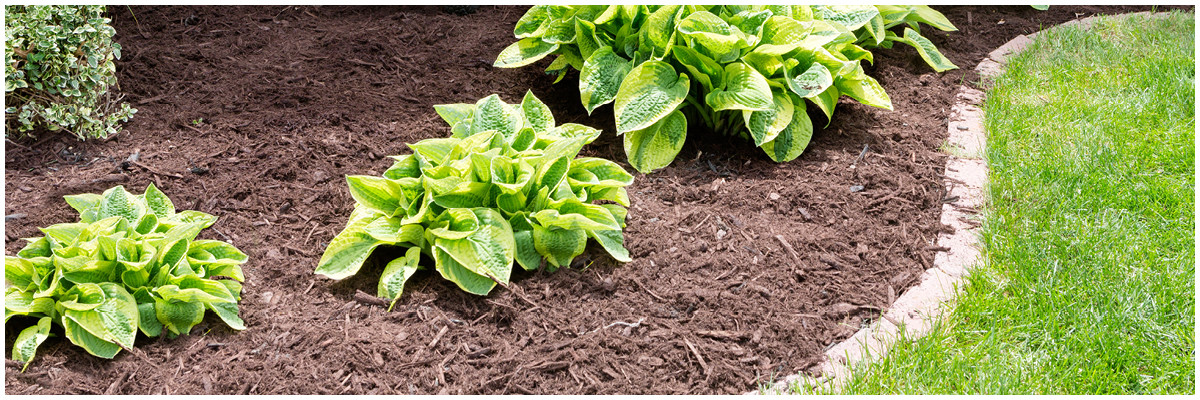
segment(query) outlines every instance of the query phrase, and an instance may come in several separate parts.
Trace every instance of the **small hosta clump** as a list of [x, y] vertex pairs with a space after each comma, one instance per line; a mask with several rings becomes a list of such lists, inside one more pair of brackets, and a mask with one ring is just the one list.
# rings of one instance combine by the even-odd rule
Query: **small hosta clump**
[[347, 176], [350, 192], [357, 203], [344, 230], [330, 242], [315, 272], [337, 280], [356, 274], [372, 251], [382, 245], [408, 247], [404, 256], [387, 263], [378, 286], [378, 296], [395, 300], [400, 297], [405, 282], [419, 269], [422, 254], [434, 260], [434, 269], [465, 291], [486, 296], [497, 284], [508, 284], [514, 261], [527, 270], [537, 269], [544, 259], [551, 270], [570, 265], [573, 258], [583, 253], [588, 237], [595, 240], [618, 261], [630, 261], [622, 236], [629, 199], [625, 189], [634, 177], [612, 161], [575, 155], [600, 134], [599, 130], [571, 123], [556, 126], [549, 108], [529, 92], [521, 104], [507, 104], [494, 94], [473, 104], [438, 105], [435, 110], [452, 126], [452, 138], [428, 139], [408, 145], [414, 153], [393, 157], [395, 163], [381, 176]]
[[38, 323], [21, 332], [14, 343], [13, 359], [27, 363], [32, 360], [38, 347], [50, 334], [51, 324], [61, 324], [68, 340], [96, 356], [112, 359], [121, 349], [132, 348], [138, 330], [150, 338], [165, 335], [172, 337], [189, 332], [193, 326], [201, 322], [206, 310], [212, 310], [229, 326], [240, 331], [245, 328], [237, 312], [244, 278], [240, 265], [247, 261], [247, 256], [230, 244], [214, 240], [196, 240], [197, 235], [216, 221], [216, 217], [201, 212], [188, 210], [177, 212], [169, 199], [151, 183], [143, 195], [132, 195], [119, 185], [101, 194], [66, 195], [66, 202], [81, 213], [81, 222], [59, 224], [40, 229], [46, 236], [26, 239], [29, 243], [15, 256], [5, 256], [5, 279], [11, 286], [5, 290], [5, 321], [16, 315], [39, 317]]

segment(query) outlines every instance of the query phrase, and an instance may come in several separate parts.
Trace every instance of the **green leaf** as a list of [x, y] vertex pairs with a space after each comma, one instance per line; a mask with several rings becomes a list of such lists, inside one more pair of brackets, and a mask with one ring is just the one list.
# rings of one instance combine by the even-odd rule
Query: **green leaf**
[[877, 46], [885, 39], [886, 35], [885, 24], [883, 15], [877, 14], [866, 24], [862, 27], [870, 37], [871, 41], [865, 43], [871, 46]]
[[825, 115], [827, 122], [826, 128], [832, 120], [831, 119], [832, 114], [841, 95], [836, 86], [832, 86], [817, 96], [818, 97], [809, 98]]
[[580, 73], [579, 82], [580, 98], [583, 105], [590, 115], [595, 108], [613, 101], [616, 97], [623, 81], [632, 68], [632, 64], [627, 60], [616, 54], [610, 46], [602, 46], [595, 50], [584, 63]]
[[549, 108], [544, 103], [534, 96], [531, 90], [528, 90], [522, 101], [521, 107], [525, 118], [525, 126], [533, 128], [535, 132], [542, 132], [552, 129], [555, 125], [555, 120]]
[[862, 80], [857, 80], [835, 79], [835, 85], [840, 93], [851, 97], [863, 104], [877, 107], [892, 110], [890, 99], [882, 87], [875, 79], [864, 75]]
[[533, 239], [531, 230], [523, 230], [514, 232], [514, 237], [515, 251], [514, 255], [517, 262], [524, 270], [534, 270], [538, 268], [542, 260], [542, 256], [538, 252]]
[[231, 328], [237, 330], [244, 330], [246, 329], [244, 321], [238, 316], [238, 307], [236, 303], [204, 303], [205, 307], [213, 311]]
[[400, 199], [404, 198], [403, 191], [396, 182], [390, 179], [373, 176], [351, 175], [346, 177], [350, 193], [358, 203], [380, 212], [389, 217], [400, 214], [403, 210]]
[[773, 92], [773, 109], [758, 111], [743, 111], [744, 122], [756, 146], [761, 146], [766, 142], [773, 140], [780, 132], [788, 126], [793, 117], [794, 106], [789, 95]]
[[109, 359], [113, 358], [121, 349], [117, 344], [105, 340], [91, 333], [80, 324], [67, 316], [63, 316], [61, 323], [64, 328], [65, 336], [73, 343], [81, 347], [86, 351], [91, 354], [98, 357]]
[[537, 251], [544, 256], [549, 263], [556, 267], [569, 266], [572, 259], [583, 253], [586, 247], [587, 234], [582, 230], [554, 229], [548, 229], [534, 224], [533, 236], [534, 244]]
[[916, 49], [923, 60], [937, 72], [942, 72], [953, 69], [959, 68], [943, 56], [933, 43], [928, 40], [912, 29], [905, 27], [903, 40], [896, 40], [908, 44]]
[[39, 228], [39, 230], [49, 238], [59, 244], [60, 246], [69, 245], [75, 242], [76, 238], [90, 225], [86, 223], [64, 223], [62, 224], [56, 224], [46, 228]]
[[502, 101], [498, 95], [493, 94], [477, 101], [471, 129], [471, 135], [491, 130], [498, 131], [507, 138], [515, 135], [520, 129], [523, 124], [523, 118], [520, 114], [520, 110], [510, 106]]
[[551, 228], [593, 230], [621, 230], [620, 226], [609, 211], [600, 205], [583, 203], [576, 199], [570, 198], [551, 202], [548, 209], [542, 210], [532, 214], [532, 218], [538, 221], [540, 225], [546, 228]]
[[144, 193], [144, 197], [146, 204], [150, 211], [154, 215], [159, 219], [170, 219], [174, 217], [176, 211], [174, 206], [170, 199], [152, 183], [147, 186]]
[[665, 5], [650, 14], [639, 33], [639, 51], [647, 54], [650, 59], [661, 60], [670, 52], [675, 40], [676, 26], [683, 9], [681, 5]]
[[768, 55], [782, 55], [790, 52], [801, 46], [807, 36], [812, 29], [812, 24], [804, 24], [792, 18], [776, 15], [766, 20], [763, 25], [760, 44], [753, 51]]
[[814, 7], [823, 20], [836, 22], [844, 26], [850, 30], [855, 30], [869, 23], [872, 18], [879, 15], [879, 11], [874, 6], [866, 5], [828, 5]]
[[34, 278], [34, 269], [33, 265], [30, 261], [17, 257], [9, 256], [5, 256], [4, 267], [5, 281], [22, 290], [30, 290], [35, 287]]
[[538, 5], [531, 8], [519, 19], [514, 28], [514, 35], [518, 38], [538, 37], [544, 34], [549, 24], [549, 15], [548, 11], [549, 6], [543, 5]]
[[433, 105], [436, 112], [448, 125], [453, 126], [462, 121], [471, 119], [472, 116], [475, 110], [475, 104], [458, 103], [453, 104], [445, 104]]
[[619, 88], [614, 106], [618, 134], [646, 129], [673, 112], [683, 102], [689, 91], [690, 81], [686, 74], [677, 74], [670, 64], [659, 61], [648, 61], [633, 68]]
[[572, 123], [566, 123], [553, 128], [546, 132], [545, 136], [554, 136], [560, 138], [583, 138], [582, 144], [588, 144], [592, 142], [601, 135], [601, 130], [583, 125]]
[[492, 185], [490, 183], [474, 182], [462, 182], [449, 191], [433, 197], [434, 202], [439, 205], [446, 208], [463, 208], [486, 207], [490, 206], [489, 202]]
[[26, 363], [26, 368], [36, 355], [36, 350], [50, 335], [51, 318], [47, 317], [42, 317], [36, 325], [28, 327], [22, 331], [14, 341], [12, 353], [12, 359], [19, 362]]
[[[916, 21], [923, 22], [943, 31], [957, 31], [957, 29], [943, 14], [925, 5], [913, 5], [909, 6], [914, 12], [912, 19]], [[1040, 6], [1034, 5], [1033, 8], [1044, 11], [1049, 6]]]
[[682, 148], [686, 138], [687, 126], [686, 118], [681, 111], [675, 111], [647, 128], [625, 133], [624, 138], [624, 147], [629, 163], [641, 173], [649, 173], [657, 169], [665, 167], [671, 163]]
[[688, 70], [692, 77], [701, 83], [707, 93], [717, 88], [723, 87], [725, 83], [724, 70], [721, 64], [702, 54], [692, 49], [685, 46], [674, 46], [672, 54], [674, 58]]
[[494, 67], [511, 68], [521, 67], [537, 61], [552, 53], [559, 48], [560, 45], [555, 43], [549, 43], [537, 37], [526, 37], [507, 47], [501, 52], [494, 63]]
[[465, 268], [477, 274], [495, 278], [503, 283], [507, 283], [509, 278], [514, 257], [515, 247], [511, 226], [499, 213], [491, 209], [481, 208], [471, 209], [479, 221], [478, 228], [465, 238], [453, 240], [438, 238], [433, 245]]
[[700, 11], [690, 15], [680, 22], [677, 28], [678, 32], [683, 35], [690, 47], [722, 64], [729, 63], [740, 57], [743, 49], [749, 47], [737, 28], [733, 27], [717, 16], [707, 11]]
[[352, 219], [345, 229], [336, 236], [328, 245], [319, 262], [315, 273], [337, 280], [343, 279], [355, 274], [361, 267], [363, 263], [373, 250], [380, 245], [386, 243], [376, 239], [364, 231], [364, 227], [368, 221], [359, 220], [357, 223]]
[[616, 260], [620, 262], [628, 262], [632, 261], [627, 249], [623, 245], [623, 233], [619, 230], [600, 230], [596, 231], [587, 231], [588, 236], [594, 239]]
[[794, 111], [792, 121], [777, 136], [774, 140], [764, 143], [761, 147], [774, 162], [785, 162], [793, 160], [804, 152], [811, 139], [813, 130], [811, 121], [808, 116], [802, 99], [792, 96]]
[[724, 88], [712, 91], [706, 96], [705, 101], [714, 111], [729, 110], [767, 110], [773, 107], [771, 90], [764, 76], [752, 67], [740, 62], [736, 62], [725, 66], [726, 84]]
[[156, 312], [156, 305], [152, 298], [150, 302], [142, 303], [137, 304], [139, 315], [139, 330], [148, 337], [157, 337], [161, 334], [163, 327], [162, 323], [158, 319]]
[[99, 216], [101, 219], [116, 216], [124, 217], [128, 222], [133, 223], [138, 222], [145, 211], [134, 196], [125, 191], [124, 186], [117, 186], [105, 191], [102, 197]]
[[586, 60], [592, 56], [595, 51], [607, 44], [601, 42], [596, 36], [596, 26], [590, 21], [583, 19], [575, 18], [576, 38], [575, 42], [578, 47], [581, 57]]
[[391, 261], [386, 265], [378, 283], [377, 294], [380, 298], [392, 299], [391, 307], [389, 305], [389, 310], [402, 295], [404, 285], [407, 281], [419, 268], [419, 263], [421, 255], [420, 247], [410, 247], [406, 252], [404, 257], [398, 258]]
[[813, 63], [805, 71], [795, 76], [788, 68], [784, 69], [786, 83], [789, 89], [798, 96], [805, 98], [815, 97], [824, 92], [833, 85], [833, 77], [825, 66], [819, 63]]
[[496, 284], [493, 280], [487, 277], [471, 271], [459, 263], [452, 257], [439, 247], [434, 247], [433, 251], [435, 262], [435, 268], [443, 278], [455, 283], [459, 288], [469, 293], [480, 295], [487, 295]]
[[156, 318], [172, 333], [176, 335], [180, 335], [190, 332], [191, 328], [203, 320], [204, 305], [198, 302], [176, 302], [155, 298]]
[[[64, 196], [64, 198], [68, 204], [78, 212], [82, 213], [85, 210], [97, 207], [102, 200], [102, 196], [94, 193], [87, 193], [83, 194], [71, 195]], [[95, 221], [82, 221], [90, 223]]]

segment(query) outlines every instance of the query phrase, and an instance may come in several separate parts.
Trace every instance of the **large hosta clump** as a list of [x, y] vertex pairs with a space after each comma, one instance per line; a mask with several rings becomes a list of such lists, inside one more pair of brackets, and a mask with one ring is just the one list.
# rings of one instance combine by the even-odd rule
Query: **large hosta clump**
[[[682, 5], [650, 6], [643, 5], [583, 6], [536, 5], [517, 22], [514, 33], [519, 40], [501, 52], [494, 64], [500, 67], [522, 67], [553, 53], [560, 55], [546, 70], [562, 78], [570, 67], [580, 71], [579, 87], [581, 101], [589, 113], [601, 105], [613, 103], [618, 135], [624, 135], [624, 146], [629, 163], [644, 174], [668, 165], [682, 148], [689, 124], [700, 123], [721, 134], [743, 136], [765, 151], [773, 161], [784, 162], [797, 158], [807, 146], [814, 130], [805, 104], [814, 105], [829, 119], [842, 94], [868, 105], [891, 110], [891, 101], [879, 83], [862, 71], [861, 60], [873, 61], [872, 53], [863, 47], [890, 47], [895, 41], [912, 45], [936, 69], [954, 68], [930, 42], [911, 28], [922, 22], [944, 29], [954, 27], [937, 12], [927, 7], [820, 6]], [[902, 23], [910, 24], [902, 37], [886, 29]]]
[[422, 254], [434, 261], [434, 270], [469, 293], [486, 296], [497, 284], [508, 284], [514, 261], [526, 270], [537, 269], [544, 259], [551, 270], [570, 265], [573, 258], [583, 253], [588, 238], [594, 239], [618, 261], [630, 261], [622, 236], [629, 199], [625, 188], [634, 178], [622, 168], [609, 160], [575, 155], [601, 133], [597, 129], [570, 123], [557, 126], [548, 107], [529, 92], [520, 104], [507, 104], [494, 94], [473, 104], [435, 105], [436, 110], [453, 128], [451, 138], [428, 139], [408, 145], [414, 153], [393, 157], [395, 163], [380, 176], [347, 176], [350, 192], [357, 203], [344, 230], [330, 242], [315, 272], [337, 280], [356, 274], [373, 250], [383, 245], [407, 248], [404, 256], [387, 262], [378, 285], [378, 296], [394, 300], [399, 299], [405, 282], [421, 267]]
[[81, 222], [59, 224], [40, 229], [46, 236], [31, 239], [17, 256], [5, 256], [5, 279], [10, 286], [5, 291], [5, 321], [16, 315], [40, 317], [39, 322], [20, 333], [14, 344], [13, 359], [26, 362], [32, 360], [37, 348], [49, 335], [52, 323], [61, 325], [68, 340], [96, 356], [112, 359], [121, 349], [132, 348], [138, 330], [150, 338], [165, 334], [171, 337], [186, 333], [202, 321], [205, 310], [212, 310], [229, 326], [238, 330], [246, 329], [237, 312], [244, 278], [240, 265], [247, 261], [247, 256], [230, 244], [214, 240], [196, 240], [197, 235], [216, 221], [216, 217], [190, 209], [178, 213], [169, 199], [151, 183], [143, 195], [133, 195], [119, 185], [101, 194], [66, 195], [66, 202], [81, 213]]

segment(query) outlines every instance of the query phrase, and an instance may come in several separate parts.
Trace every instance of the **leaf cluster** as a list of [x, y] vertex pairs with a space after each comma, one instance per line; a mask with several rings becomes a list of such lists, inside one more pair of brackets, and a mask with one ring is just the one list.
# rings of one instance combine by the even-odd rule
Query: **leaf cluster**
[[38, 347], [50, 334], [51, 323], [61, 325], [70, 341], [99, 357], [112, 358], [122, 349], [132, 348], [138, 330], [149, 337], [182, 335], [202, 321], [206, 309], [214, 311], [227, 325], [238, 330], [246, 328], [238, 315], [237, 303], [241, 297], [243, 274], [240, 266], [248, 257], [230, 244], [214, 240], [196, 240], [197, 235], [216, 221], [216, 217], [196, 211], [177, 212], [169, 199], [151, 183], [142, 195], [132, 195], [119, 185], [101, 194], [66, 195], [66, 201], [81, 214], [81, 222], [59, 224], [40, 229], [46, 236], [26, 239], [29, 243], [15, 256], [5, 256], [5, 280], [12, 285], [5, 290], [5, 321], [16, 315], [39, 317], [39, 322], [21, 332], [14, 343], [13, 359], [24, 362], [32, 360]]
[[813, 128], [806, 109], [809, 102], [830, 118], [842, 94], [868, 105], [891, 109], [890, 100], [880, 84], [862, 71], [861, 60], [873, 61], [872, 54], [859, 43], [888, 47], [894, 41], [918, 43], [924, 57], [937, 51], [915, 32], [898, 37], [883, 28], [903, 22], [933, 20], [927, 7], [883, 14], [876, 7], [783, 5], [777, 6], [720, 5], [716, 6], [673, 5], [659, 6], [634, 5], [588, 6], [541, 5], [532, 7], [515, 25], [514, 34], [519, 40], [502, 51], [494, 65], [501, 67], [522, 67], [554, 53], [559, 55], [545, 70], [562, 78], [570, 67], [580, 71], [579, 85], [581, 102], [590, 113], [603, 104], [613, 103], [618, 135], [624, 135], [624, 146], [629, 163], [644, 174], [668, 165], [683, 147], [689, 123], [699, 122], [715, 132], [749, 138], [775, 162], [789, 161], [799, 156], [810, 142]]
[[380, 246], [406, 247], [405, 256], [389, 261], [378, 283], [378, 296], [396, 301], [401, 296], [404, 284], [421, 266], [422, 255], [433, 259], [435, 271], [467, 292], [486, 296], [497, 284], [508, 284], [514, 261], [526, 270], [537, 269], [545, 260], [552, 270], [570, 265], [572, 259], [583, 253], [588, 237], [597, 241], [614, 258], [625, 263], [630, 260], [622, 235], [629, 202], [626, 188], [634, 178], [616, 163], [599, 158], [575, 157], [582, 147], [599, 136], [600, 130], [569, 123], [556, 126], [549, 108], [529, 92], [520, 104], [507, 104], [494, 94], [471, 104], [451, 104], [434, 106], [439, 115], [452, 126], [452, 137], [423, 140], [409, 145], [413, 154], [392, 157], [395, 163], [380, 176], [347, 176], [348, 186], [356, 204], [345, 229], [330, 242], [315, 272], [337, 280], [356, 274], [371, 253]]
[[105, 6], [39, 5], [11, 5], [5, 7], [5, 42], [6, 132], [27, 132], [40, 127], [53, 131], [67, 130], [81, 139], [106, 137], [119, 131], [119, 123], [126, 121], [137, 111], [110, 95], [109, 88], [117, 85], [114, 60], [120, 59], [121, 46], [112, 40], [115, 31], [104, 16]]

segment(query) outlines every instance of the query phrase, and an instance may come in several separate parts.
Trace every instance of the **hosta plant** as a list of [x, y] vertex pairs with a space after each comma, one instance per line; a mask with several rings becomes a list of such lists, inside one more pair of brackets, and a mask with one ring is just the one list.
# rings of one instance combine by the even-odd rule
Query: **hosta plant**
[[[624, 135], [624, 146], [629, 163], [644, 174], [666, 166], [675, 158], [685, 141], [688, 125], [699, 123], [721, 134], [743, 136], [762, 148], [773, 161], [784, 162], [798, 157], [808, 145], [814, 128], [806, 110], [811, 103], [829, 119], [842, 94], [868, 105], [891, 109], [890, 99], [878, 82], [863, 72], [860, 60], [873, 60], [870, 52], [861, 46], [854, 31], [872, 22], [887, 21], [875, 7], [748, 6], [744, 5], [695, 6], [689, 5], [648, 6], [644, 5], [584, 6], [541, 5], [532, 7], [517, 23], [513, 33], [520, 39], [501, 52], [494, 65], [501, 67], [522, 67], [553, 53], [559, 56], [546, 69], [562, 78], [570, 67], [579, 70], [580, 99], [589, 114], [602, 104], [613, 103], [618, 135]], [[898, 41], [910, 40], [888, 33], [883, 39]]]
[[[833, 6], [814, 6], [815, 14], [820, 18], [837, 21], [855, 32], [857, 38], [856, 43], [868, 49], [876, 47], [891, 48], [896, 41], [913, 47], [927, 64], [938, 72], [959, 68], [944, 57], [928, 39], [920, 35], [920, 23], [924, 23], [943, 31], [956, 31], [957, 29], [943, 14], [925, 5], [879, 5], [875, 6], [849, 5], [835, 5]], [[903, 35], [898, 35], [888, 29], [906, 23]]]
[[631, 260], [622, 242], [628, 200], [626, 188], [634, 178], [617, 164], [600, 158], [576, 157], [581, 148], [601, 134], [599, 130], [572, 123], [557, 125], [548, 107], [528, 92], [520, 104], [507, 104], [494, 94], [471, 104], [451, 104], [434, 106], [439, 115], [452, 126], [452, 136], [409, 144], [413, 154], [392, 157], [395, 163], [380, 176], [347, 176], [349, 191], [357, 203], [344, 230], [330, 242], [315, 272], [337, 280], [356, 274], [370, 254], [381, 245], [406, 248], [404, 255], [387, 263], [378, 284], [378, 296], [396, 301], [401, 296], [404, 283], [423, 265], [422, 256], [433, 261], [433, 269], [463, 290], [476, 295], [486, 295], [498, 284], [508, 284], [514, 261], [526, 270], [537, 269], [544, 259], [551, 270], [570, 265], [573, 258], [583, 253], [588, 238], [596, 241], [613, 257], [622, 263]]
[[176, 211], [170, 199], [151, 183], [143, 195], [133, 195], [119, 185], [101, 194], [66, 195], [66, 202], [81, 213], [80, 222], [59, 224], [41, 229], [45, 237], [25, 239], [28, 243], [17, 255], [5, 257], [5, 277], [8, 284], [5, 294], [5, 321], [19, 315], [39, 318], [38, 323], [20, 332], [14, 344], [13, 359], [27, 363], [32, 360], [39, 345], [49, 336], [52, 324], [61, 325], [68, 340], [96, 356], [112, 359], [121, 349], [131, 348], [138, 331], [149, 337], [164, 335], [171, 337], [186, 333], [203, 319], [206, 310], [212, 310], [229, 326], [240, 331], [245, 328], [237, 307], [244, 277], [240, 266], [248, 257], [230, 244], [214, 240], [196, 240], [198, 233], [216, 222], [216, 217], [196, 211]]

